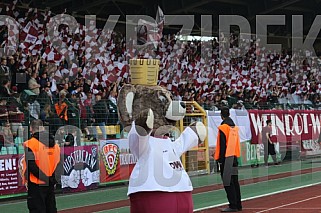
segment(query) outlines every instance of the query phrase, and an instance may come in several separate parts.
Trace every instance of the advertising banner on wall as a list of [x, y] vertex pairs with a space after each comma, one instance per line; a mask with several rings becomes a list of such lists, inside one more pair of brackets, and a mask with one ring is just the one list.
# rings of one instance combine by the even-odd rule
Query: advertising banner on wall
[[61, 177], [61, 181], [62, 187], [64, 192], [69, 191], [82, 191], [98, 187], [99, 181], [99, 177], [100, 173], [99, 170], [98, 145], [91, 145], [89, 146], [66, 147], [62, 148], [63, 158], [63, 174]]
[[319, 138], [320, 132], [320, 118], [321, 110], [248, 110], [251, 126], [252, 139], [252, 143], [259, 143], [259, 135], [266, 124], [266, 120], [270, 119], [272, 122], [272, 135], [274, 135], [277, 142], [292, 142], [306, 140], [313, 140]]
[[19, 160], [22, 155], [0, 155], [0, 195], [16, 194], [19, 193], [26, 192], [26, 187], [22, 184], [20, 172], [19, 174]]
[[130, 174], [134, 167], [137, 159], [134, 155], [130, 153], [128, 141], [127, 139], [116, 139], [114, 140], [102, 140], [100, 143], [100, 182], [103, 183], [116, 181], [127, 180], [129, 179]]
[[266, 124], [266, 120], [270, 119], [272, 122], [272, 136], [271, 138], [273, 142], [279, 142], [281, 147], [285, 147], [284, 153], [289, 149], [293, 150], [292, 146], [300, 146], [295, 148], [301, 149], [301, 156], [308, 156], [317, 155], [321, 154], [321, 143], [320, 132], [321, 110], [248, 110], [249, 116], [251, 122], [252, 144], [261, 144], [260, 138], [260, 134], [263, 128]]

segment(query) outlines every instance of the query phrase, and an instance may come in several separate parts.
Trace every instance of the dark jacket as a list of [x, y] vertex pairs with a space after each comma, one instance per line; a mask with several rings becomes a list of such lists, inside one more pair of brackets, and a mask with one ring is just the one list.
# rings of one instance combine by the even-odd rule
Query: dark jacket
[[96, 123], [100, 123], [104, 122], [106, 123], [107, 118], [109, 114], [108, 111], [106, 103], [102, 100], [101, 100], [97, 102], [96, 103], [93, 107], [95, 122]]
[[59, 128], [63, 126], [64, 125], [62, 121], [58, 116], [56, 113], [52, 112], [50, 112], [49, 115], [49, 117], [46, 117], [45, 120], [48, 124], [49, 128], [49, 130], [50, 134], [55, 135]]
[[119, 121], [118, 116], [118, 111], [117, 107], [112, 101], [108, 100], [107, 101], [107, 105], [109, 113], [107, 124], [110, 125], [116, 125], [118, 122]]
[[68, 145], [64, 144], [64, 146], [74, 146], [74, 136], [70, 133], [68, 133], [65, 138], [65, 142], [69, 142], [71, 144]]
[[[218, 162], [223, 163], [225, 162], [226, 146], [226, 139], [227, 141], [225, 134], [220, 130], [219, 129], [220, 139], [220, 156]], [[229, 117], [222, 121], [221, 125], [226, 124], [232, 127], [236, 126], [235, 125], [234, 121]], [[234, 159], [233, 166], [237, 166], [238, 164], [237, 159], [235, 156]]]

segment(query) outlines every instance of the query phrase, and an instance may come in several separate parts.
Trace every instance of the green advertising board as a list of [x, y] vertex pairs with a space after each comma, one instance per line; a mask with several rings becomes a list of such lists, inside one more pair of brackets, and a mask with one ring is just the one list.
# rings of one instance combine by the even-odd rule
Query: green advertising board
[[[246, 141], [241, 143], [241, 156], [239, 159], [239, 165], [242, 166], [255, 165], [264, 163], [264, 148], [263, 144], [251, 144], [250, 141]], [[281, 155], [279, 151], [279, 143], [276, 143], [275, 146], [277, 154], [277, 159], [279, 160], [281, 157]], [[270, 156], [269, 158], [269, 162], [273, 162], [272, 158]]]

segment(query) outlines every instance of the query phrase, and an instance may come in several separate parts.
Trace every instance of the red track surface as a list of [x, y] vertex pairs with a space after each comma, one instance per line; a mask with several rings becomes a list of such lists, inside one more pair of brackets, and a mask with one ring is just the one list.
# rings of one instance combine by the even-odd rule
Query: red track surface
[[[243, 202], [243, 209], [242, 213], [254, 213], [252, 212], [261, 213], [272, 213], [270, 212], [277, 213], [321, 213], [321, 185], [316, 185], [314, 186], [308, 187], [286, 192], [281, 193], [264, 197], [254, 199]], [[219, 207], [201, 211], [197, 213], [207, 213], [220, 212], [220, 210], [225, 207]]]
[[[60, 210], [59, 213], [88, 213], [106, 210], [109, 210], [126, 206], [129, 206], [129, 199], [123, 200], [98, 204], [94, 204], [86, 206], [82, 206], [70, 209]], [[306, 169], [292, 172], [287, 172], [279, 174], [272, 175], [254, 178], [252, 179], [241, 180], [240, 183], [242, 185], [261, 182], [261, 181], [274, 180], [281, 178], [298, 175], [306, 174], [314, 172], [321, 171], [321, 167]], [[244, 202], [244, 208], [243, 212], [256, 212], [260, 210], [250, 209], [260, 207], [260, 209], [264, 208], [268, 208], [260, 204], [266, 199], [271, 203], [273, 204], [274, 200], [280, 200], [273, 198], [272, 203], [270, 199], [262, 198], [263, 201], [254, 201], [259, 203], [259, 206], [251, 206], [251, 202], [248, 207], [247, 203], [252, 201], [248, 201]], [[221, 184], [212, 185], [193, 189], [193, 194], [211, 191], [221, 189], [223, 188]], [[223, 207], [204, 211], [202, 212], [218, 212]], [[310, 212], [301, 209], [301, 211], [294, 211], [297, 213], [301, 213]], [[269, 211], [272, 212], [283, 212], [285, 211], [274, 210]], [[321, 212], [321, 203], [320, 205], [319, 211], [309, 211], [312, 212]], [[321, 194], [321, 188], [318, 186], [319, 193]], [[320, 204], [321, 202], [321, 198], [317, 199]], [[302, 193], [300, 191], [305, 189], [300, 189], [298, 193]], [[289, 196], [293, 196], [290, 193]], [[270, 205], [269, 207], [274, 207]], [[285, 200], [283, 203], [287, 201]], [[284, 195], [281, 196], [284, 197]], [[291, 193], [293, 192], [288, 192]], [[291, 211], [286, 211], [289, 212]]]

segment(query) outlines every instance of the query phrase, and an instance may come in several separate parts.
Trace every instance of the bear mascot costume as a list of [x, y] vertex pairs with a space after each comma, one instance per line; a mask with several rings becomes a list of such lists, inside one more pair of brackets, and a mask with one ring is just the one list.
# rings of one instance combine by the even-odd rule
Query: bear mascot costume
[[[206, 129], [202, 122], [196, 122], [185, 128], [176, 140], [172, 141], [169, 137], [169, 132], [174, 128], [177, 121], [183, 119], [186, 111], [184, 102], [176, 101], [172, 100], [171, 92], [156, 84], [158, 75], [159, 61], [152, 59], [135, 59], [130, 60], [131, 84], [127, 84], [122, 87], [119, 93], [117, 105], [120, 120], [128, 134], [129, 147], [132, 153], [138, 160], [132, 172], [129, 180], [128, 195], [130, 199], [130, 213], [193, 213], [192, 189], [193, 190], [192, 184], [188, 175], [184, 168], [180, 158], [183, 153], [203, 142], [206, 136]], [[140, 75], [139, 70], [143, 70], [144, 66], [147, 71], [145, 77], [136, 78]]]

